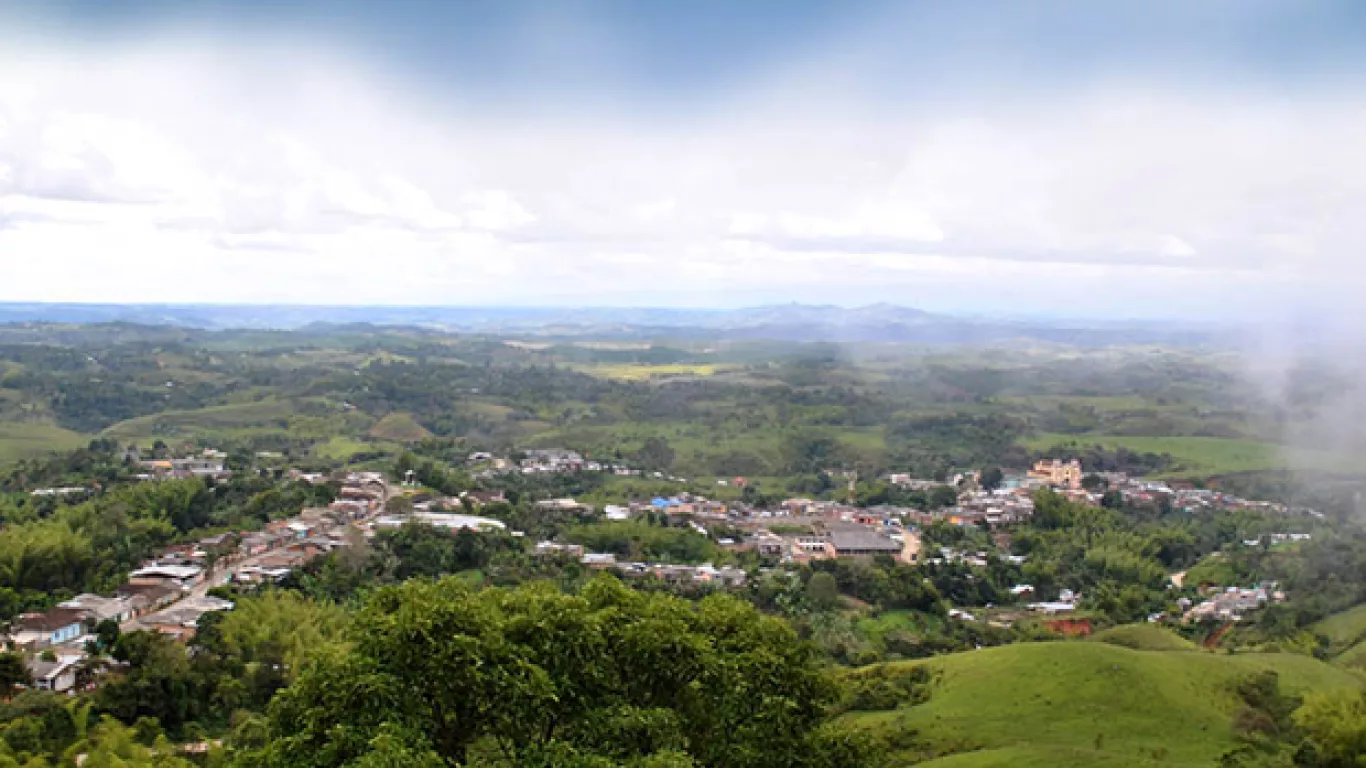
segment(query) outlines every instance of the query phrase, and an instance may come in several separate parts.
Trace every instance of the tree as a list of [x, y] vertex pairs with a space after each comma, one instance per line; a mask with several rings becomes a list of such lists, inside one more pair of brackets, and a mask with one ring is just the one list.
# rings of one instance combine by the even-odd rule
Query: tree
[[1099, 490], [1108, 489], [1109, 483], [1106, 479], [1094, 473], [1090, 473], [1083, 476], [1081, 483], [1082, 488], [1088, 491], [1094, 492]]
[[673, 464], [675, 457], [675, 452], [664, 437], [658, 436], [650, 436], [644, 440], [641, 448], [636, 455], [636, 459], [644, 468], [658, 470], [668, 470]]
[[33, 682], [31, 674], [27, 666], [23, 654], [15, 652], [0, 652], [0, 695], [9, 700], [19, 686], [32, 686]]
[[385, 511], [390, 514], [395, 515], [402, 515], [411, 513], [413, 510], [413, 504], [411, 499], [403, 495], [396, 495], [390, 497], [385, 503]]
[[812, 575], [806, 586], [807, 595], [814, 609], [821, 611], [833, 610], [840, 605], [840, 596], [837, 582], [834, 576], [825, 572], [818, 572]]
[[1302, 707], [1293, 714], [1295, 724], [1304, 730], [1307, 739], [1314, 748], [1317, 766], [1356, 766], [1362, 764], [1362, 758], [1366, 756], [1366, 698], [1359, 692], [1342, 691], [1333, 693], [1322, 693], [1309, 696]]
[[931, 509], [936, 509], [948, 507], [956, 505], [958, 501], [958, 491], [951, 486], [945, 485], [941, 485], [933, 488], [930, 493], [928, 501]]
[[1004, 478], [1002, 470], [998, 467], [990, 467], [980, 471], [979, 484], [983, 490], [993, 491], [1000, 487]]
[[117, 620], [113, 619], [104, 619], [97, 624], [95, 628], [95, 637], [100, 651], [106, 653], [112, 650], [116, 645], [121, 633], [120, 626]]
[[115, 659], [127, 665], [125, 672], [100, 686], [95, 697], [97, 711], [114, 716], [124, 722], [133, 722], [142, 717], [155, 718], [170, 731], [177, 732], [183, 725], [197, 717], [205, 707], [207, 697], [199, 679], [191, 668], [186, 648], [168, 636], [155, 632], [140, 631], [121, 635], [112, 653]]
[[754, 768], [825, 765], [818, 735], [837, 690], [811, 645], [800, 641], [789, 626], [728, 595], [711, 596], [695, 604], [664, 594], [632, 591], [610, 576], [599, 576], [577, 595], [567, 595], [546, 584], [474, 592], [452, 577], [436, 582], [417, 580], [376, 591], [353, 620], [345, 645], [330, 646], [271, 704], [269, 743], [242, 763], [277, 768], [408, 765], [467, 764], [476, 743], [498, 750], [509, 764], [549, 766], [644, 764], [676, 766], [689, 764]]
[[785, 465], [788, 474], [815, 474], [821, 472], [825, 467], [842, 462], [840, 444], [835, 438], [815, 432], [805, 431], [790, 434], [782, 441], [781, 450]]

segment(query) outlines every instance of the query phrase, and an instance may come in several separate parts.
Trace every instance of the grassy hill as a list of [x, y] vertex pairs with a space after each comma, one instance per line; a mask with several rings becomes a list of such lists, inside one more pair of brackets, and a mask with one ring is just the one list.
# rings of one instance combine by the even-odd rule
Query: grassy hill
[[0, 422], [0, 462], [7, 462], [30, 456], [49, 452], [72, 450], [84, 444], [89, 438], [78, 433], [50, 424], [38, 422], [18, 422], [10, 423]]
[[273, 399], [222, 405], [191, 410], [169, 411], [127, 420], [114, 425], [105, 430], [102, 436], [118, 439], [122, 442], [147, 442], [159, 437], [175, 436], [180, 437], [203, 433], [258, 428], [284, 429], [294, 410], [288, 402]]
[[1329, 471], [1356, 473], [1366, 466], [1366, 458], [1359, 455], [1290, 448], [1252, 439], [1193, 436], [1140, 436], [1136, 435], [1039, 433], [1026, 439], [1023, 444], [1034, 450], [1048, 450], [1057, 446], [1102, 446], [1109, 450], [1122, 448], [1141, 453], [1170, 454], [1176, 464], [1167, 474], [1171, 476], [1202, 476], [1281, 469], [1290, 466], [1313, 466]]
[[1366, 605], [1360, 605], [1330, 616], [1309, 627], [1312, 632], [1328, 637], [1330, 642], [1329, 650], [1333, 664], [1359, 670], [1366, 670]]
[[1090, 640], [1142, 651], [1194, 651], [1199, 649], [1196, 645], [1168, 630], [1145, 624], [1134, 624], [1114, 627], [1093, 635]]
[[1237, 706], [1232, 687], [1250, 675], [1266, 669], [1277, 671], [1284, 689], [1293, 692], [1362, 686], [1362, 681], [1352, 673], [1308, 657], [1288, 654], [1251, 654], [1231, 656], [1189, 651], [1139, 651], [1102, 642], [1084, 641], [1011, 645], [946, 656], [923, 662], [941, 676], [928, 703], [897, 711], [853, 713], [844, 716], [851, 726], [871, 729], [897, 738], [908, 762], [918, 757], [940, 757], [923, 765], [945, 768], [992, 766], [1063, 766], [1130, 765], [1209, 766], [1235, 744], [1230, 720]]
[[432, 433], [419, 424], [412, 414], [404, 412], [396, 412], [383, 417], [370, 428], [369, 435], [377, 439], [398, 442], [416, 442], [431, 437]]

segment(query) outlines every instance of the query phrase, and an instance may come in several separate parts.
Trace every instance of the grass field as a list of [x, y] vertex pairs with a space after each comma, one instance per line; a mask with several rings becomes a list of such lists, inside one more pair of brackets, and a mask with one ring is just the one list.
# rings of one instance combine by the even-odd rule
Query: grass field
[[1075, 444], [1079, 446], [1101, 445], [1108, 449], [1122, 448], [1143, 453], [1170, 454], [1179, 466], [1173, 469], [1172, 474], [1194, 471], [1211, 474], [1275, 469], [1287, 467], [1287, 459], [1279, 446], [1250, 440], [1206, 437], [1169, 437], [1074, 435], [1051, 433], [1046, 433], [1031, 437], [1025, 444], [1032, 449], [1043, 450], [1059, 445]]
[[1108, 449], [1122, 448], [1143, 453], [1170, 454], [1178, 465], [1168, 472], [1169, 477], [1193, 474], [1214, 475], [1230, 473], [1311, 467], [1327, 471], [1356, 473], [1366, 467], [1366, 457], [1282, 446], [1276, 444], [1247, 439], [1185, 436], [1157, 437], [1142, 436], [1042, 433], [1024, 441], [1026, 446], [1035, 450], [1044, 450], [1060, 445], [1094, 446], [1100, 445]]
[[1199, 648], [1193, 643], [1168, 630], [1145, 624], [1134, 624], [1114, 627], [1100, 632], [1092, 636], [1090, 640], [1142, 651], [1195, 651]]
[[1232, 687], [1249, 675], [1265, 670], [1277, 671], [1282, 687], [1291, 692], [1362, 687], [1362, 680], [1352, 673], [1305, 656], [1286, 654], [1249, 654], [1232, 656], [1190, 651], [1138, 651], [1101, 642], [1078, 641], [1011, 645], [945, 656], [924, 662], [941, 675], [930, 702], [904, 710], [844, 715], [847, 724], [897, 736], [917, 744], [908, 748], [907, 758], [925, 754], [941, 757], [923, 765], [956, 768], [1005, 765], [1071, 766], [1126, 765], [1209, 766], [1235, 744], [1230, 720], [1237, 706]]
[[1334, 664], [1357, 670], [1366, 670], [1366, 605], [1361, 605], [1328, 617], [1309, 627], [1312, 632], [1328, 637], [1330, 642], [1329, 651]]
[[[688, 476], [743, 474], [747, 476], [778, 474], [783, 464], [782, 445], [789, 433], [781, 429], [747, 429], [735, 427], [719, 429], [689, 422], [674, 421], [653, 423], [628, 422], [605, 426], [577, 426], [540, 432], [518, 441], [522, 448], [534, 448], [561, 445], [584, 450], [593, 456], [608, 456], [618, 451], [628, 456], [652, 436], [664, 437], [676, 454], [674, 472]], [[805, 432], [827, 435], [839, 441], [849, 450], [868, 457], [873, 464], [887, 448], [881, 427], [806, 427]], [[721, 471], [717, 458], [738, 454], [758, 460], [760, 472]]]
[[124, 442], [144, 442], [166, 436], [188, 436], [199, 433], [256, 428], [284, 429], [288, 420], [295, 412], [291, 404], [283, 400], [265, 399], [258, 401], [231, 404], [184, 411], [169, 411], [119, 422], [104, 430], [102, 436], [117, 439]]
[[374, 424], [369, 431], [370, 436], [378, 439], [399, 442], [416, 442], [431, 437], [431, 433], [419, 424], [411, 414], [404, 412], [398, 412], [387, 415]]
[[0, 422], [0, 462], [8, 462], [49, 452], [64, 451], [75, 449], [88, 441], [89, 437], [54, 425], [36, 422], [20, 422], [6, 423]]
[[628, 381], [645, 381], [656, 378], [681, 377], [709, 377], [726, 370], [727, 366], [712, 364], [690, 364], [682, 363], [656, 364], [602, 363], [576, 366], [576, 369], [588, 374], [610, 379]]
[[339, 436], [332, 438], [325, 442], [317, 444], [313, 449], [318, 456], [328, 460], [345, 462], [358, 453], [373, 451], [386, 446], [380, 444], [364, 442], [353, 438]]

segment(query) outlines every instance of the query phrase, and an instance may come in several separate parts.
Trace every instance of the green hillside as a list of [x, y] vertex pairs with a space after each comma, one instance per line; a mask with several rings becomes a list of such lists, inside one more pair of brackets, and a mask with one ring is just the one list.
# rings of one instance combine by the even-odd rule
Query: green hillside
[[398, 412], [387, 415], [374, 424], [369, 431], [370, 436], [377, 439], [399, 442], [416, 442], [431, 437], [432, 433], [420, 425], [410, 413]]
[[283, 429], [294, 410], [289, 403], [274, 399], [267, 399], [260, 401], [213, 406], [192, 410], [169, 411], [127, 420], [114, 425], [104, 431], [103, 436], [127, 442], [144, 441], [171, 436], [179, 437], [208, 432], [257, 428]]
[[1360, 605], [1330, 616], [1311, 626], [1310, 632], [1328, 637], [1330, 643], [1329, 650], [1333, 664], [1354, 669], [1366, 670], [1366, 605]]
[[88, 439], [78, 433], [50, 424], [35, 422], [25, 422], [11, 423], [0, 422], [0, 462], [7, 462], [30, 456], [49, 452], [70, 450], [84, 444]]
[[891, 712], [846, 714], [848, 723], [894, 737], [906, 758], [951, 755], [924, 764], [940, 767], [1141, 765], [1209, 766], [1235, 744], [1230, 719], [1237, 706], [1232, 686], [1256, 672], [1276, 670], [1284, 689], [1291, 692], [1361, 686], [1361, 680], [1351, 673], [1304, 656], [1285, 654], [1220, 655], [1186, 651], [1137, 651], [1101, 642], [1061, 642], [1013, 645], [945, 656], [924, 663], [941, 676], [928, 703]]
[[1135, 650], [1150, 651], [1190, 651], [1199, 650], [1196, 645], [1168, 630], [1145, 624], [1133, 624], [1114, 627], [1095, 634], [1089, 639]]

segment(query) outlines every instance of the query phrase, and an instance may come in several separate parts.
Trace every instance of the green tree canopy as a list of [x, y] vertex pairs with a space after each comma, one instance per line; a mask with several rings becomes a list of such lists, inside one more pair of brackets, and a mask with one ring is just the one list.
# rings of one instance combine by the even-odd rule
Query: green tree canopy
[[671, 596], [630, 591], [611, 576], [601, 576], [576, 595], [564, 595], [547, 584], [473, 592], [454, 579], [416, 580], [375, 592], [351, 625], [346, 644], [331, 647], [275, 698], [270, 710], [270, 742], [244, 764], [298, 768], [414, 764], [481, 765], [610, 765], [631, 764], [741, 767], [830, 765], [822, 724], [836, 692], [813, 647], [799, 640], [790, 627], [729, 596], [713, 596], [694, 604]]

